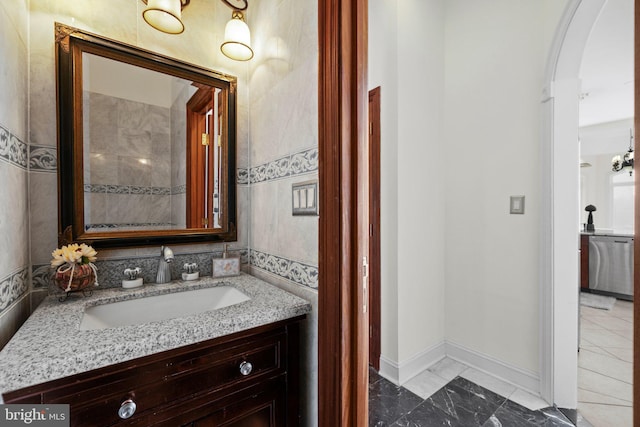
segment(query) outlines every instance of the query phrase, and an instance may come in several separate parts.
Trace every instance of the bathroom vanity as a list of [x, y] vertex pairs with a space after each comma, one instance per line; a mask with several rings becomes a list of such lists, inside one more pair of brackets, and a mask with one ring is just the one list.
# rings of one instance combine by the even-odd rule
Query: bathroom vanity
[[[94, 296], [62, 303], [51, 297], [44, 302], [0, 354], [0, 390], [5, 403], [65, 403], [71, 405], [71, 426], [151, 426], [298, 426], [299, 364], [299, 325], [311, 308], [307, 302], [245, 274], [221, 280], [206, 278], [196, 282], [176, 282], [165, 285], [150, 285], [135, 291], [116, 289], [97, 291]], [[186, 291], [221, 285], [234, 287], [251, 298], [247, 301], [194, 315], [142, 324], [100, 329], [83, 330], [79, 328], [85, 308], [95, 305], [167, 293], [180, 289]]]

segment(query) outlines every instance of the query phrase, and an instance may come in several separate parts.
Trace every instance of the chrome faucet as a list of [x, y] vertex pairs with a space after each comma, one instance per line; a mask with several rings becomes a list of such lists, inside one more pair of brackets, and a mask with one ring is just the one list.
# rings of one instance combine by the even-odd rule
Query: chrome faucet
[[172, 250], [168, 247], [162, 245], [161, 251], [157, 274], [156, 279], [156, 283], [160, 284], [163, 283], [167, 283], [171, 281], [171, 272], [169, 263], [171, 263], [174, 259], [174, 255]]

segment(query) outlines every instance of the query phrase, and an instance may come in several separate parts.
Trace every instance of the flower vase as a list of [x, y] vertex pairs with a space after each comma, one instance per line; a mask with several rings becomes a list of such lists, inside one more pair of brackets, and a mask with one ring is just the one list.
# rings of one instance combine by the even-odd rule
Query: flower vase
[[54, 281], [59, 288], [66, 292], [80, 291], [94, 284], [96, 279], [95, 271], [91, 264], [77, 264], [72, 266], [68, 265], [60, 266], [56, 271], [53, 278]]

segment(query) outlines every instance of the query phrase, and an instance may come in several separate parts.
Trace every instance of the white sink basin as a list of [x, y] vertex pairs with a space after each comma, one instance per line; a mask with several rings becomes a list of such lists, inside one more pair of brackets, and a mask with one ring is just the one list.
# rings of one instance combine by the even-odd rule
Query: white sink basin
[[216, 287], [146, 297], [130, 300], [94, 306], [86, 308], [80, 326], [80, 330], [87, 330], [104, 329], [122, 326], [134, 325], [186, 316], [230, 306], [249, 300], [248, 296], [232, 286], [220, 286]]

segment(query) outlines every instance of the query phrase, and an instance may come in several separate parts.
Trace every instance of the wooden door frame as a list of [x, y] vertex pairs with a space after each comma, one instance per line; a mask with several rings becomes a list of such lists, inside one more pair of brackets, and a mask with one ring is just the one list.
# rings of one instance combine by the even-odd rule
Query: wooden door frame
[[369, 91], [369, 170], [370, 174], [369, 181], [369, 220], [370, 224], [369, 275], [369, 363], [376, 371], [380, 371], [381, 339], [381, 276], [380, 205], [380, 149], [381, 132], [380, 125], [381, 99], [381, 89], [379, 86]]
[[[633, 343], [633, 425], [640, 425], [640, 306], [638, 299], [640, 294], [640, 196], [638, 191], [640, 182], [640, 171], [636, 168], [634, 183], [635, 188], [634, 199], [634, 280], [634, 288]], [[634, 135], [638, 135], [640, 128], [640, 31], [639, 25], [640, 21], [640, 0], [634, 0], [634, 7], [634, 122]]]
[[367, 0], [320, 0], [319, 5], [319, 151], [319, 266], [318, 377], [318, 421], [320, 426], [351, 427], [368, 425], [368, 320], [363, 258], [368, 255], [368, 178], [367, 121], [368, 107], [367, 74]]

